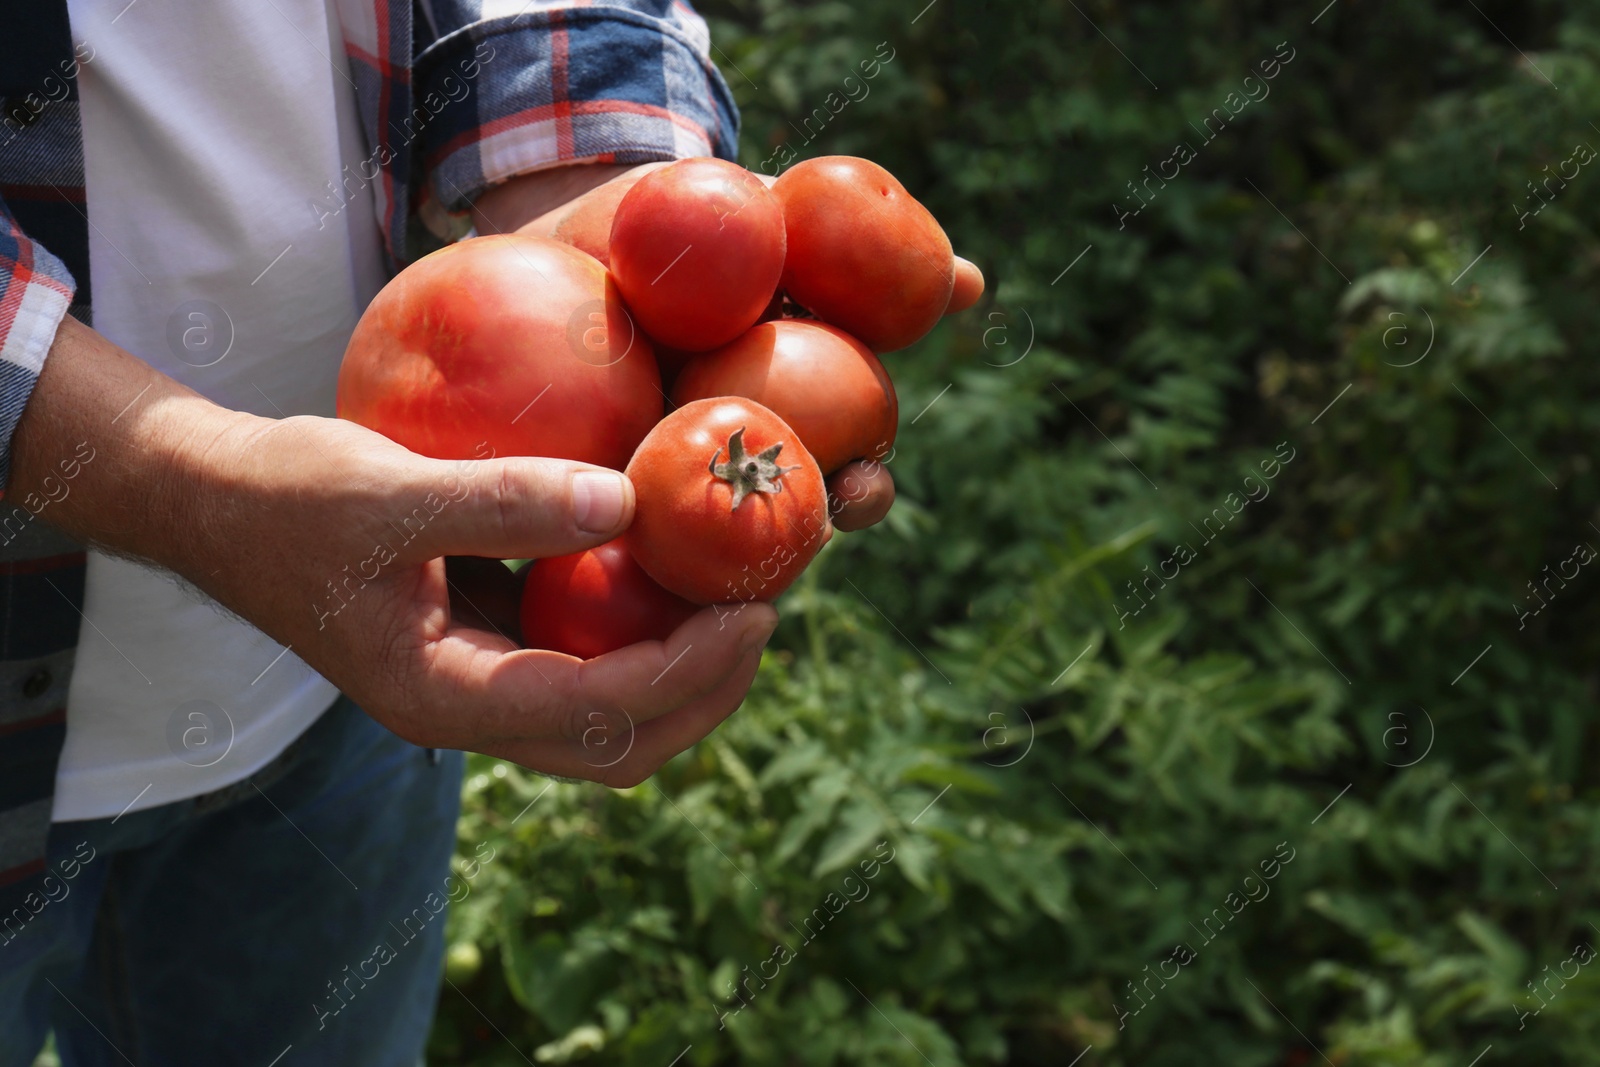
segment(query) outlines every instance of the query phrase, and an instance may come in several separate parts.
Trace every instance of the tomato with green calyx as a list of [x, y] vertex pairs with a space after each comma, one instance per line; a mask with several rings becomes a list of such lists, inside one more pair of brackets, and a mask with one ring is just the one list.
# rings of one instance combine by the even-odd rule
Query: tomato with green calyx
[[658, 584], [696, 604], [771, 601], [784, 591], [809, 563], [832, 532], [823, 475], [793, 429], [773, 412], [753, 401], [736, 396], [693, 401], [667, 415], [641, 443], [626, 469], [636, 493], [635, 517], [623, 539], [637, 562]]

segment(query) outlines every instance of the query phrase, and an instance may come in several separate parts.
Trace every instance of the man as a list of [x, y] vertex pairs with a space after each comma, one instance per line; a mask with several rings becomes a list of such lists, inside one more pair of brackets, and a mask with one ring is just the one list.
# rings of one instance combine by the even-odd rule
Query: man
[[[759, 603], [721, 620], [708, 608], [671, 636], [584, 662], [515, 645], [514, 583], [495, 559], [564, 554], [608, 541], [630, 523], [633, 489], [622, 475], [568, 461], [508, 457], [459, 464], [425, 459], [331, 415], [338, 361], [361, 309], [396, 267], [467, 231], [548, 233], [574, 200], [647, 161], [736, 152], [737, 110], [709, 58], [706, 25], [681, 1], [588, 5], [494, 0], [273, 0], [258, 4], [163, 0], [73, 0], [6, 7], [0, 24], [0, 687], [0, 1067], [29, 1064], [52, 1026], [65, 1063], [405, 1064], [418, 1061], [437, 993], [462, 749], [492, 754], [546, 773], [632, 786], [714, 728], [741, 703], [777, 616]], [[431, 493], [450, 502], [333, 618], [318, 617], [329, 584]], [[857, 464], [834, 477], [841, 530], [877, 522], [893, 500], [887, 473]], [[614, 765], [591, 754], [597, 725], [602, 736], [635, 730], [628, 756]]]

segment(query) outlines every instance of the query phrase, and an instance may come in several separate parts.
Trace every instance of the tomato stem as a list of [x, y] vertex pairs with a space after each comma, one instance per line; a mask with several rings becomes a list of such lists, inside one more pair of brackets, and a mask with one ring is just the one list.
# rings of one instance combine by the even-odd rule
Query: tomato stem
[[751, 492], [782, 493], [782, 476], [789, 471], [799, 469], [800, 465], [782, 466], [777, 463], [777, 458], [784, 446], [781, 441], [754, 455], [746, 453], [742, 436], [746, 428], [742, 427], [730, 436], [727, 446], [728, 460], [718, 463], [723, 450], [720, 446], [711, 458], [708, 468], [712, 474], [733, 486], [734, 491], [731, 511], [735, 511]]

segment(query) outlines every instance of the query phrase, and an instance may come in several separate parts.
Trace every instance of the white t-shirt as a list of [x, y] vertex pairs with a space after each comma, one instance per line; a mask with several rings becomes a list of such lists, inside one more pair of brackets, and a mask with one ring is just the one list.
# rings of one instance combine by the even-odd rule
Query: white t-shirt
[[[143, 360], [224, 406], [266, 416], [333, 414], [337, 365], [359, 314], [386, 279], [370, 187], [329, 217], [330, 183], [367, 155], [342, 41], [327, 0], [143, 0], [68, 0], [74, 39], [94, 49], [80, 76], [95, 328]], [[337, 691], [292, 653], [166, 572], [90, 552], [84, 613], [53, 810], [56, 821], [112, 816], [199, 794], [239, 781], [267, 763], [335, 701]]]

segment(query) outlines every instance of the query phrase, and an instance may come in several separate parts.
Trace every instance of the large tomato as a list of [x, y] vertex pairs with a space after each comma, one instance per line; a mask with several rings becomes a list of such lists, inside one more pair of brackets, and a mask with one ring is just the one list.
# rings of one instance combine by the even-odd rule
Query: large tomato
[[831, 533], [822, 473], [793, 430], [766, 407], [744, 398], [724, 397], [691, 402], [666, 416], [643, 441], [625, 470], [636, 490], [635, 516], [623, 539], [642, 568], [663, 587], [697, 604], [774, 600], [801, 573]]
[[772, 190], [783, 206], [788, 248], [781, 284], [790, 297], [825, 321], [839, 327], [880, 353], [905, 348], [929, 332], [949, 306], [954, 280], [954, 259], [951, 244], [934, 217], [886, 169], [860, 157], [818, 157], [795, 165], [778, 179]]
[[675, 405], [723, 395], [750, 398], [770, 409], [793, 429], [825, 474], [830, 474], [857, 457], [881, 458], [892, 446], [897, 428], [898, 406], [894, 388], [880, 361], [864, 345], [836, 327], [808, 320], [784, 320], [760, 323], [726, 346], [691, 359], [678, 375], [671, 396]]
[[620, 540], [578, 553], [535, 561], [530, 568], [521, 600], [520, 616], [524, 642], [530, 647], [550, 650], [588, 659], [640, 641], [663, 640], [698, 610], [696, 606], [660, 587], [638, 566]]
[[781, 206], [765, 185], [747, 170], [722, 160], [705, 158], [680, 161], [645, 175], [623, 197], [614, 217], [610, 240], [610, 268], [623, 295], [644, 331], [662, 344], [687, 351], [705, 351], [729, 342], [757, 321], [773, 297], [784, 263], [785, 229]]
[[419, 259], [383, 288], [363, 315], [346, 350], [338, 381], [337, 414], [377, 431], [420, 454], [447, 459], [524, 455], [564, 458], [620, 469], [663, 411], [659, 374], [650, 342], [633, 325], [614, 285], [595, 258], [564, 244], [532, 236], [496, 235], [466, 240]]

